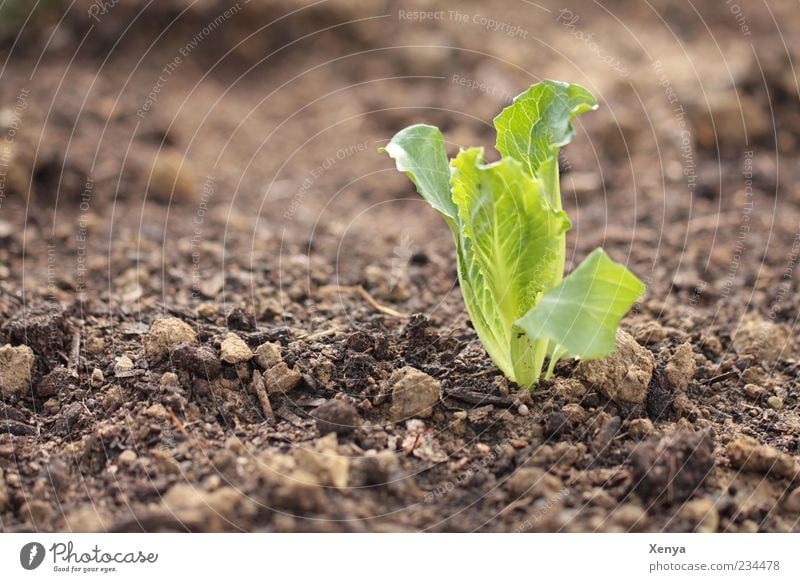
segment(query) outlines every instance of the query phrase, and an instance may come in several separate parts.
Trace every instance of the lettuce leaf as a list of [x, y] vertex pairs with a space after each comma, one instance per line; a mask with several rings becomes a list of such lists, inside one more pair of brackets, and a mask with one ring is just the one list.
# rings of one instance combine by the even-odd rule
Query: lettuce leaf
[[553, 341], [551, 369], [556, 361], [566, 355], [582, 359], [600, 359], [612, 353], [616, 347], [616, 330], [622, 318], [645, 291], [645, 285], [624, 266], [611, 260], [602, 249], [596, 249], [584, 260], [582, 264], [557, 286], [544, 294], [540, 301], [516, 323], [533, 339], [546, 339]]
[[558, 151], [574, 137], [572, 122], [577, 115], [598, 107], [594, 97], [581, 86], [546, 80], [523, 93], [495, 119], [497, 150], [503, 155], [500, 161], [486, 164], [482, 147], [463, 150], [448, 164], [442, 133], [431, 125], [414, 125], [400, 131], [384, 149], [411, 179], [422, 197], [445, 218], [456, 244], [460, 287], [475, 330], [491, 358], [510, 380], [531, 388], [541, 378], [546, 356], [551, 356], [546, 378], [560, 358], [568, 356], [585, 359], [605, 357], [615, 349], [615, 333], [621, 319], [644, 291], [644, 285], [625, 267], [612, 261], [602, 250], [596, 250], [564, 281], [565, 235], [571, 224], [561, 205], [558, 171]]

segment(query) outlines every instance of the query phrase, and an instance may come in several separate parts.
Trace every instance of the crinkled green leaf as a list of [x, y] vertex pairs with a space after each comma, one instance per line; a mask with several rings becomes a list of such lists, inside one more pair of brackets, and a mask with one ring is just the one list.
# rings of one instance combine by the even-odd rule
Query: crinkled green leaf
[[504, 156], [509, 156], [521, 161], [530, 175], [542, 179], [550, 201], [556, 208], [561, 208], [560, 193], [558, 186], [558, 153], [560, 148], [571, 141], [575, 133], [571, 122], [580, 114], [597, 108], [597, 102], [591, 93], [580, 85], [548, 80], [533, 85], [526, 91], [515, 98], [513, 104], [503, 110], [494, 120], [497, 135], [496, 148]]
[[487, 351], [498, 366], [506, 373], [511, 373], [511, 363], [507, 353], [507, 343], [501, 335], [493, 299], [485, 283], [478, 263], [474, 255], [472, 242], [464, 237], [457, 207], [452, 199], [450, 182], [451, 170], [446, 154], [442, 135], [438, 128], [427, 125], [417, 124], [398, 132], [383, 150], [395, 160], [398, 170], [405, 172], [416, 186], [421, 196], [442, 215], [450, 227], [457, 248], [458, 274], [461, 290], [473, 324]]
[[554, 354], [556, 358], [566, 355], [583, 359], [598, 359], [611, 354], [615, 349], [616, 331], [621, 319], [645, 291], [645, 285], [624, 266], [611, 260], [602, 249], [595, 249], [581, 265], [557, 286], [546, 293], [537, 304], [516, 323], [534, 340], [546, 338], [555, 344]]
[[[565, 212], [553, 210], [541, 190], [541, 182], [528, 176], [520, 163], [510, 157], [493, 164], [484, 164], [482, 148], [462, 150], [452, 162], [453, 172], [451, 180], [454, 202], [458, 207], [462, 234], [470, 248], [484, 288], [488, 290], [489, 298], [483, 293], [484, 303], [489, 302], [493, 307], [493, 320], [488, 321], [501, 347], [501, 354], [489, 354], [511, 369], [503, 371], [517, 382], [534, 382], [540, 373], [544, 352], [543, 348], [537, 349], [526, 336], [515, 329], [515, 322], [531, 308], [546, 290], [554, 286], [560, 274], [560, 237], [571, 226]], [[472, 273], [468, 278], [477, 279]]]
[[441, 132], [436, 126], [418, 124], [407, 127], [396, 134], [383, 150], [395, 160], [397, 169], [407, 174], [415, 184], [420, 195], [449, 221], [457, 218], [457, 209], [452, 200], [450, 188], [450, 169]]
[[621, 318], [645, 289], [641, 282], [624, 267], [611, 261], [601, 250], [596, 251], [562, 283], [565, 255], [565, 233], [570, 224], [561, 207], [558, 173], [558, 150], [575, 135], [571, 123], [577, 115], [598, 106], [591, 94], [582, 87], [547, 80], [529, 88], [495, 119], [498, 151], [504, 156], [499, 163], [484, 164], [482, 148], [462, 151], [448, 166], [443, 137], [436, 127], [416, 124], [398, 133], [384, 149], [415, 184], [422, 197], [443, 216], [450, 228], [457, 246], [458, 272], [462, 293], [476, 331], [491, 359], [511, 380], [532, 388], [541, 375], [545, 357], [550, 354], [552, 364], [567, 354], [586, 359], [602, 357], [615, 349], [615, 332]]
[[541, 190], [541, 183], [527, 175], [518, 161], [508, 158], [489, 165], [483, 163], [483, 150], [478, 147], [461, 151], [452, 163], [454, 169], [452, 179], [453, 200], [458, 207], [463, 233], [472, 243], [485, 283], [489, 288], [500, 315], [505, 337], [510, 337], [514, 322], [528, 311], [545, 290], [553, 286], [554, 272], [560, 258], [555, 242], [571, 225], [564, 211], [555, 211], [546, 200]]

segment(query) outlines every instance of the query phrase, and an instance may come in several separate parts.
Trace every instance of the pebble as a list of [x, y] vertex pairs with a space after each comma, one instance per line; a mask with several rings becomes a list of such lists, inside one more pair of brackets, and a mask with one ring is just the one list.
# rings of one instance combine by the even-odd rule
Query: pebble
[[115, 377], [122, 378], [130, 376], [134, 369], [134, 364], [132, 360], [126, 355], [122, 355], [115, 359], [114, 369]]
[[14, 395], [30, 388], [31, 376], [35, 359], [33, 351], [28, 347], [23, 345], [14, 347], [9, 344], [0, 347], [0, 394], [4, 397]]
[[654, 430], [654, 426], [651, 420], [647, 418], [640, 418], [636, 419], [632, 419], [628, 424], [628, 433], [633, 439], [642, 440], [646, 438], [652, 434]]
[[431, 416], [434, 405], [440, 400], [440, 383], [431, 376], [412, 367], [408, 366], [394, 372], [388, 380], [388, 384], [392, 392], [392, 399], [391, 416], [396, 423], [412, 417], [427, 418]]
[[53, 398], [48, 398], [43, 404], [43, 408], [47, 413], [51, 414], [55, 414], [59, 411], [61, 407], [60, 403], [57, 399]]
[[330, 433], [316, 442], [313, 448], [303, 444], [296, 449], [294, 456], [298, 467], [314, 476], [320, 486], [330, 486], [340, 488], [346, 488], [349, 481], [349, 457], [339, 454], [336, 433]]
[[563, 488], [561, 480], [538, 467], [522, 467], [517, 469], [514, 473], [508, 480], [506, 484], [508, 491], [512, 497], [517, 498], [530, 495], [535, 498], [552, 496], [560, 492]]
[[285, 394], [291, 391], [297, 387], [302, 379], [302, 375], [299, 371], [289, 368], [287, 364], [282, 362], [277, 365], [264, 372], [263, 377], [269, 394]]
[[163, 388], [170, 387], [174, 387], [179, 385], [179, 380], [177, 375], [173, 372], [165, 372], [160, 379], [160, 386]]
[[524, 404], [520, 404], [518, 408], [518, 413], [519, 415], [524, 417], [529, 415], [530, 413], [528, 406]]
[[282, 362], [280, 344], [271, 342], [260, 344], [256, 349], [254, 355], [254, 359], [257, 365], [266, 371]]
[[118, 464], [122, 467], [130, 466], [137, 460], [138, 456], [133, 450], [128, 449], [119, 454], [118, 460]]
[[771, 396], [767, 399], [767, 403], [769, 407], [775, 410], [780, 410], [783, 406], [783, 399], [779, 397], [775, 396]]
[[761, 387], [753, 383], [744, 385], [744, 390], [747, 396], [752, 399], [755, 400], [764, 395], [766, 391]]
[[189, 160], [182, 155], [162, 149], [160, 154], [154, 161], [150, 174], [150, 178], [147, 184], [147, 194], [148, 198], [164, 204], [185, 203], [194, 201], [197, 197], [197, 178]]
[[94, 368], [92, 372], [90, 382], [92, 387], [97, 388], [101, 387], [103, 384], [105, 379], [102, 371], [98, 368]]
[[220, 359], [224, 362], [232, 364], [236, 364], [248, 361], [253, 358], [253, 353], [249, 347], [240, 337], [233, 333], [229, 333], [223, 341], [220, 347]]
[[193, 328], [178, 318], [171, 317], [157, 320], [153, 322], [144, 338], [144, 345], [145, 353], [149, 361], [153, 363], [160, 361], [168, 355], [171, 347], [180, 343], [197, 344], [197, 336]]

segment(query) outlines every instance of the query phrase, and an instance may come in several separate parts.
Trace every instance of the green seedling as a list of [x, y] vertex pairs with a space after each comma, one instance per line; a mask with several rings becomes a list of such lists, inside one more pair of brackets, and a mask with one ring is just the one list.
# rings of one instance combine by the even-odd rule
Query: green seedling
[[494, 119], [500, 161], [486, 164], [483, 148], [462, 149], [449, 163], [440, 129], [419, 123], [400, 131], [383, 150], [395, 160], [397, 169], [408, 174], [422, 197], [446, 220], [456, 244], [460, 287], [475, 330], [494, 363], [511, 380], [524, 387], [534, 387], [542, 376], [550, 378], [560, 358], [601, 359], [616, 350], [616, 331], [622, 318], [644, 292], [646, 286], [624, 266], [611, 260], [602, 249], [596, 249], [565, 279], [566, 237], [572, 223], [562, 208], [559, 180], [558, 153], [574, 137], [573, 119], [582, 113], [598, 108], [593, 95], [581, 86], [548, 80], [532, 86]]

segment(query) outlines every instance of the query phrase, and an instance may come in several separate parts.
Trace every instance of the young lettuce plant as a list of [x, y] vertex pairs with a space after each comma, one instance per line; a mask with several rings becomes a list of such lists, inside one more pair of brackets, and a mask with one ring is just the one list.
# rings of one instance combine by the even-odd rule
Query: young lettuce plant
[[419, 123], [397, 133], [384, 150], [411, 179], [422, 197], [442, 216], [450, 228], [456, 245], [460, 287], [474, 327], [490, 358], [509, 379], [524, 387], [533, 387], [542, 376], [546, 358], [550, 359], [543, 377], [548, 378], [561, 358], [600, 359], [615, 351], [618, 323], [646, 289], [642, 282], [624, 266], [611, 260], [602, 249], [596, 249], [567, 278], [563, 277], [566, 255], [565, 236], [572, 224], [562, 208], [558, 163], [559, 148], [570, 142], [575, 133], [571, 123], [579, 114], [598, 108], [592, 93], [578, 85], [547, 80], [532, 86], [494, 119], [497, 136], [496, 148], [502, 156], [499, 162], [485, 163], [483, 148], [462, 149], [449, 163], [440, 129]]

